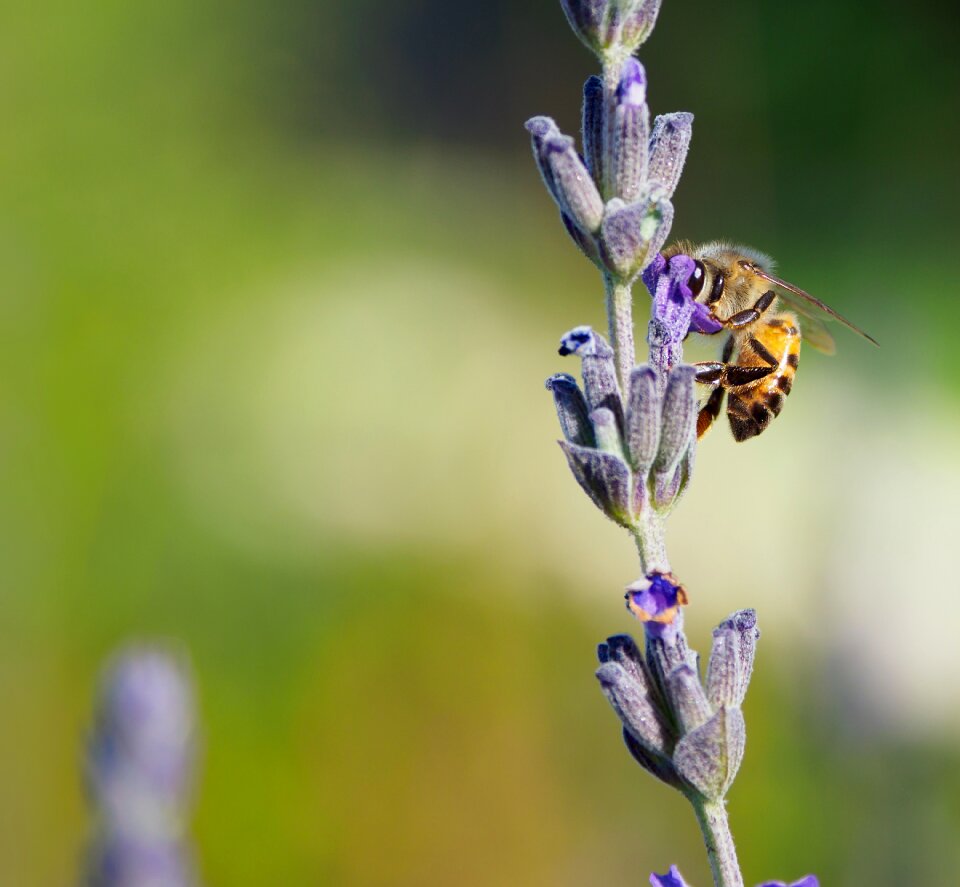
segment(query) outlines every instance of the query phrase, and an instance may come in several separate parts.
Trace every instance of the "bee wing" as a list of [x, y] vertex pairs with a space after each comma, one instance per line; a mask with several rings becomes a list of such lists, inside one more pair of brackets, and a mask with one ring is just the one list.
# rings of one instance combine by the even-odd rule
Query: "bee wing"
[[834, 353], [835, 349], [833, 338], [823, 325], [824, 321], [834, 320], [838, 321], [854, 332], [879, 347], [879, 343], [870, 335], [824, 303], [808, 293], [787, 282], [768, 274], [755, 266], [753, 271], [764, 279], [775, 285], [785, 292], [778, 293], [781, 299], [802, 315], [805, 320], [802, 324], [805, 339], [814, 346], [830, 354]]
[[[801, 326], [803, 342], [809, 344], [823, 353], [829, 355], [835, 354], [836, 350], [835, 340], [824, 324], [822, 320], [812, 317], [797, 308], [802, 317], [800, 322]], [[791, 307], [797, 307], [791, 302]]]

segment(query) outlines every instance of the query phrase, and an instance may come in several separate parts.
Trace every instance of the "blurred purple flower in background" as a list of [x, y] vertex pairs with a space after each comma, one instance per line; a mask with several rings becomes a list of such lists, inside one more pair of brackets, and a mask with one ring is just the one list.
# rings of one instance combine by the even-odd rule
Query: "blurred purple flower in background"
[[98, 818], [96, 835], [89, 849], [84, 883], [90, 887], [186, 887], [198, 884], [185, 833], [196, 748], [195, 702], [187, 667], [179, 657], [155, 648], [132, 648], [109, 663], [102, 678], [88, 750], [88, 784]]
[[[677, 867], [673, 865], [665, 875], [651, 874], [650, 882], [653, 887], [692, 887], [683, 878]], [[757, 887], [819, 887], [819, 882], [816, 876], [810, 875], [788, 885], [784, 881], [765, 882]]]
[[650, 878], [650, 882], [653, 887], [689, 887], [681, 875], [676, 865], [672, 865], [667, 873], [663, 875], [651, 874]]

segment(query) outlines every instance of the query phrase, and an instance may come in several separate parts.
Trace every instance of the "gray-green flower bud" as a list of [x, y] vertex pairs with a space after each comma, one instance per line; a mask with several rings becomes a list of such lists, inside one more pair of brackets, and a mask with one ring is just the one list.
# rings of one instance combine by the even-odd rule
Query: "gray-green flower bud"
[[618, 380], [614, 360], [614, 352], [605, 339], [588, 326], [580, 326], [571, 330], [562, 337], [559, 352], [562, 356], [574, 354], [580, 357], [586, 402], [591, 411], [604, 406], [613, 412], [619, 423], [622, 423], [623, 411]]
[[560, 445], [564, 452], [576, 480], [596, 505], [612, 520], [628, 529], [633, 523], [631, 504], [631, 475], [628, 467], [621, 458], [610, 453], [561, 441]]
[[668, 754], [669, 736], [655, 705], [643, 686], [637, 681], [617, 662], [609, 661], [599, 667], [596, 674], [604, 694], [621, 720], [637, 741], [650, 751], [660, 754]]
[[666, 677], [666, 688], [670, 704], [683, 734], [690, 733], [708, 721], [713, 714], [713, 710], [707, 698], [695, 668], [689, 664], [683, 664], [673, 669]]
[[673, 207], [659, 184], [644, 187], [644, 193], [638, 201], [628, 205], [617, 199], [611, 200], [607, 205], [601, 228], [599, 240], [601, 258], [608, 270], [621, 279], [629, 281], [634, 279], [661, 249], [669, 233], [673, 219]]
[[649, 181], [658, 183], [662, 186], [667, 197], [672, 197], [679, 182], [692, 136], [693, 115], [688, 112], [677, 112], [656, 117], [650, 141], [649, 152], [648, 177]]
[[640, 199], [647, 181], [649, 126], [649, 113], [646, 101], [646, 75], [643, 66], [633, 57], [624, 62], [623, 72], [616, 89], [611, 130], [610, 160], [612, 168], [613, 195], [629, 203]]
[[578, 445], [590, 447], [595, 446], [595, 438], [592, 424], [589, 418], [589, 411], [584, 397], [573, 377], [565, 373], [559, 373], [550, 377], [546, 382], [546, 388], [552, 392], [562, 431], [566, 440]]
[[606, 115], [605, 110], [606, 96], [603, 81], [599, 76], [593, 75], [585, 82], [583, 90], [582, 119], [582, 140], [586, 164], [596, 184], [602, 183], [604, 174], [603, 167], [604, 135]]
[[655, 371], [649, 366], [635, 367], [630, 376], [630, 385], [625, 424], [625, 435], [630, 458], [635, 471], [646, 476], [655, 459], [659, 445], [661, 417], [661, 402], [657, 388], [657, 377]]
[[708, 721], [683, 737], [677, 745], [673, 758], [677, 772], [690, 784], [707, 798], [718, 800], [724, 796], [732, 783], [742, 761], [745, 745], [745, 725], [741, 711], [737, 708], [728, 709], [721, 707]]
[[589, 172], [575, 149], [573, 139], [561, 133], [552, 119], [545, 117], [534, 117], [525, 125], [531, 136], [533, 151], [545, 184], [561, 210], [584, 232], [593, 233], [599, 229], [603, 214], [603, 203], [598, 190]]
[[647, 38], [654, 28], [661, 0], [561, 0], [561, 5], [572, 28], [585, 45], [601, 57], [612, 51], [622, 50], [629, 54], [635, 51]]
[[756, 627], [756, 615], [754, 609], [739, 611], [720, 624], [713, 632], [713, 644], [707, 674], [707, 694], [713, 706], [740, 706], [746, 694], [751, 675], [759, 631]]

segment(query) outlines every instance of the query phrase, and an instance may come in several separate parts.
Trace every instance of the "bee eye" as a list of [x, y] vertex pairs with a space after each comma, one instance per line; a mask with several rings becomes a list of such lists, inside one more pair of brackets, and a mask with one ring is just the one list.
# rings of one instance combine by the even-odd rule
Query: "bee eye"
[[695, 298], [702, 292], [705, 279], [705, 270], [704, 266], [700, 261], [696, 261], [694, 270], [689, 279], [687, 284]]
[[721, 273], [716, 273], [709, 298], [707, 300], [707, 304], [712, 304], [719, 300], [723, 295], [725, 284], [725, 276]]

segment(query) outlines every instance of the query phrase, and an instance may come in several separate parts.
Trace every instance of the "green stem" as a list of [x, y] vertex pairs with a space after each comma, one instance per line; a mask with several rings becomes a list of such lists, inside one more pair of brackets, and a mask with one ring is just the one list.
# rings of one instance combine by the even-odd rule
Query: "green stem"
[[690, 793], [688, 797], [694, 809], [703, 837], [714, 881], [715, 887], [743, 887], [744, 882], [739, 866], [725, 808], [723, 801], [711, 801], [698, 794]]
[[604, 275], [606, 302], [610, 342], [614, 352], [615, 365], [624, 401], [628, 398], [630, 374], [635, 364], [635, 353], [632, 311], [632, 287], [615, 279], [609, 275]]
[[656, 512], [648, 502], [641, 512], [639, 520], [633, 527], [632, 531], [638, 552], [642, 575], [647, 576], [654, 572], [669, 573], [670, 569], [666, 553], [665, 536], [665, 524], [663, 516]]

